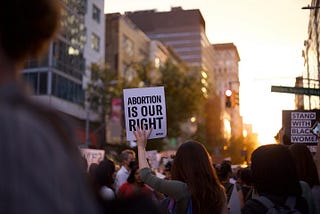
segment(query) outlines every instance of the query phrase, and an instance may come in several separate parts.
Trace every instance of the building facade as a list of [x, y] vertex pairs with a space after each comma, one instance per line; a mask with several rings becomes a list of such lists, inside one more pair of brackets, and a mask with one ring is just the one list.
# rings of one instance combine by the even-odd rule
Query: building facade
[[158, 12], [154, 10], [127, 12], [124, 14], [129, 18], [152, 40], [159, 40], [164, 44], [171, 47], [174, 51], [185, 64], [199, 73], [199, 81], [203, 81], [203, 89], [202, 89], [204, 96], [208, 97], [210, 94], [210, 84], [213, 88], [213, 67], [214, 55], [213, 50], [205, 32], [205, 22], [199, 9], [190, 10], [184, 10], [180, 7], [171, 8], [171, 11]]
[[[55, 108], [76, 121], [78, 133], [81, 140], [79, 143], [85, 143], [86, 121], [96, 121], [99, 119], [95, 113], [88, 114], [88, 110], [85, 104], [85, 91], [86, 85], [90, 77], [90, 66], [92, 62], [97, 62], [104, 61], [104, 15], [103, 11], [104, 7], [104, 0], [75, 0], [69, 1], [65, 0], [61, 0], [62, 8], [62, 18], [61, 22], [62, 30], [57, 39], [51, 43], [48, 52], [44, 58], [40, 60], [32, 59], [28, 60], [22, 74], [30, 83], [33, 89], [35, 99], [45, 103]], [[93, 135], [92, 142], [97, 140]]]
[[[320, 31], [319, 26], [320, 10], [319, 12], [320, 6], [320, 0], [312, 0], [310, 6], [303, 8], [310, 11], [309, 21], [308, 28], [308, 33], [307, 38], [304, 42], [304, 47], [302, 53], [304, 60], [304, 69], [302, 79], [303, 83], [303, 87], [310, 88], [320, 88], [320, 51], [319, 42], [320, 44], [319, 31]], [[318, 96], [304, 95], [303, 97], [304, 102], [302, 107], [300, 103], [300, 107], [308, 110], [316, 108], [319, 108], [320, 104], [320, 97]]]
[[[106, 14], [106, 48], [105, 60], [109, 67], [111, 72], [115, 72], [118, 76], [118, 77], [123, 79], [123, 88], [134, 86], [136, 87], [137, 82], [133, 83], [137, 75], [135, 67], [135, 64], [143, 64], [151, 70], [144, 75], [147, 75], [145, 79], [137, 84], [140, 86], [146, 86], [155, 82], [161, 79], [161, 75], [159, 71], [160, 67], [170, 58], [176, 63], [179, 59], [174, 54], [172, 50], [159, 41], [151, 39], [126, 16], [119, 13]], [[113, 120], [111, 116], [108, 126], [108, 138], [109, 143], [117, 143], [125, 141], [124, 134], [124, 125], [123, 118]], [[113, 102], [118, 104], [122, 100], [119, 98], [119, 102]], [[147, 79], [152, 82], [143, 82]], [[114, 106], [114, 110], [119, 109]]]
[[[220, 122], [222, 130], [220, 130], [227, 139], [231, 137], [241, 137], [243, 128], [242, 127], [242, 118], [240, 115], [240, 106], [239, 91], [240, 87], [239, 74], [239, 65], [240, 57], [236, 46], [232, 43], [223, 43], [221, 44], [213, 44], [212, 46], [214, 49], [215, 56], [214, 75], [215, 86], [216, 93], [220, 99], [220, 108], [222, 113]], [[232, 90], [231, 101], [231, 106], [226, 106], [226, 98], [225, 94], [226, 90]]]

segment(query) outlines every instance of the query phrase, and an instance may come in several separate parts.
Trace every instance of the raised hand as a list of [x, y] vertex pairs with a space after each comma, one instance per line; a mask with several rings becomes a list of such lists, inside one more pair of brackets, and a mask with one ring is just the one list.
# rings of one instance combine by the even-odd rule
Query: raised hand
[[141, 147], [145, 148], [147, 143], [147, 141], [152, 131], [152, 129], [146, 130], [143, 128], [142, 130], [138, 127], [136, 127], [136, 131], [133, 132], [136, 138], [138, 148], [139, 147]]

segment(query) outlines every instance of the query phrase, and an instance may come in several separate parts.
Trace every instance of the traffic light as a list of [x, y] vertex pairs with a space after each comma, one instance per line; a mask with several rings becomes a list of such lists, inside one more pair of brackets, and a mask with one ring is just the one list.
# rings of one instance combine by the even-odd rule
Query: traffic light
[[232, 90], [228, 89], [225, 91], [225, 105], [227, 108], [231, 108], [232, 106], [232, 94], [233, 96]]
[[239, 92], [234, 91], [233, 94], [234, 99], [233, 100], [234, 106], [239, 106], [240, 102], [239, 101]]

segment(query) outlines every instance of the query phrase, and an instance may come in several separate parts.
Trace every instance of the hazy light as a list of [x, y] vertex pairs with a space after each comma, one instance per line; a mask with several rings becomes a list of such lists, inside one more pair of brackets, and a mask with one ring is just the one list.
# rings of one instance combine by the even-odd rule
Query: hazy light
[[68, 52], [69, 55], [79, 55], [79, 50], [72, 48], [74, 47], [69, 47]]
[[202, 84], [206, 87], [208, 87], [208, 83], [207, 83], [206, 79], [202, 78], [201, 81]]
[[207, 72], [201, 71], [201, 73], [202, 77], [206, 79], [208, 77], [206, 73]]
[[225, 91], [225, 95], [229, 97], [232, 96], [232, 90], [229, 89]]
[[207, 89], [204, 87], [202, 87], [201, 90], [203, 93], [207, 93]]
[[196, 120], [196, 117], [191, 117], [190, 120], [193, 124]]

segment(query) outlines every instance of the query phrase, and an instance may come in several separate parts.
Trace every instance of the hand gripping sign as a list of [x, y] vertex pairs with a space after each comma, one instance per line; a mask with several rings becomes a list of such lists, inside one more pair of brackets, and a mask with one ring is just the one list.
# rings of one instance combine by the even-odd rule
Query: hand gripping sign
[[148, 129], [153, 128], [149, 139], [157, 138], [161, 138], [165, 137], [167, 133], [166, 110], [164, 88], [163, 86], [159, 87], [154, 87], [138, 88], [124, 89], [123, 91], [126, 131], [127, 140], [130, 141], [135, 140], [134, 132], [137, 126], [141, 129]]

